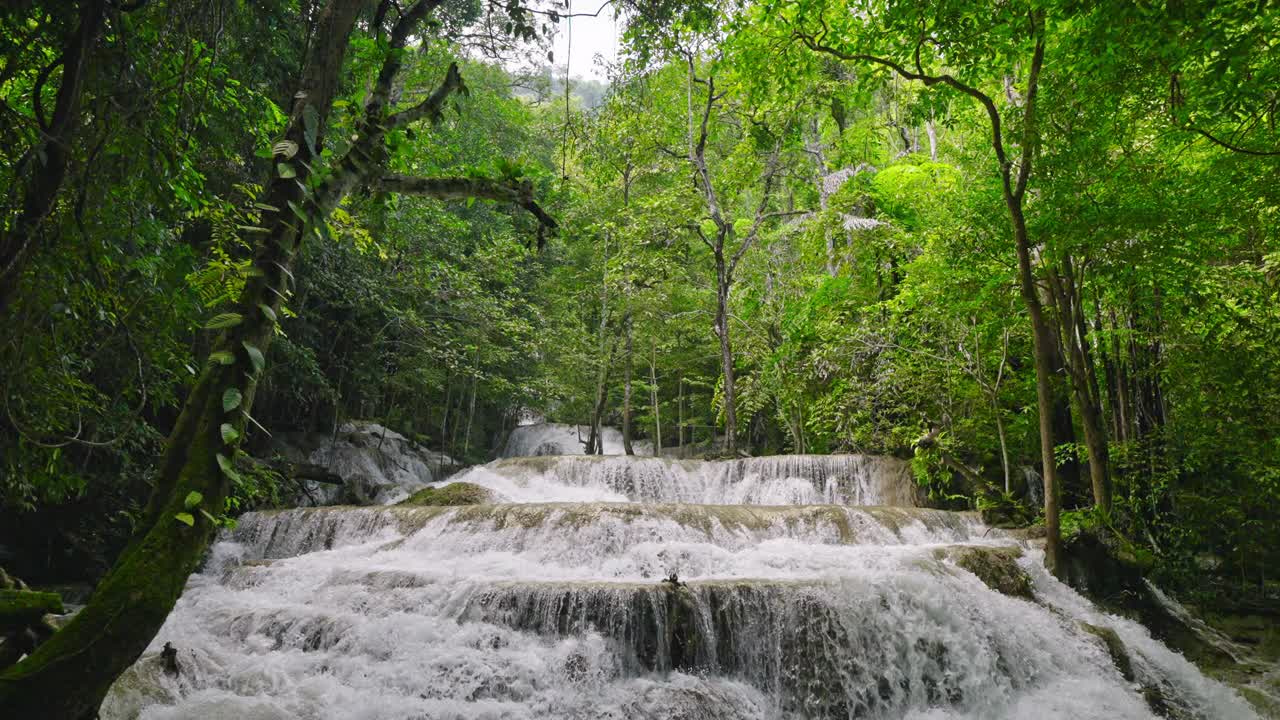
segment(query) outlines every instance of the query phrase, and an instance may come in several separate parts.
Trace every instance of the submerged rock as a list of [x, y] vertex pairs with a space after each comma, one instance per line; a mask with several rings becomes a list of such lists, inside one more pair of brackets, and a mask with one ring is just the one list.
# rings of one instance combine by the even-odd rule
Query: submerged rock
[[1022, 555], [1022, 549], [1018, 547], [960, 546], [948, 548], [941, 552], [962, 568], [972, 573], [993, 590], [1012, 597], [1034, 599], [1033, 586], [1030, 577], [1016, 562]]
[[1081, 628], [1101, 641], [1116, 667], [1127, 681], [1133, 682], [1135, 678], [1132, 666], [1132, 662], [1127, 649], [1114, 629], [1099, 626], [1084, 622], [1080, 622]]
[[398, 505], [421, 506], [450, 506], [475, 505], [487, 503], [492, 500], [492, 493], [486, 488], [466, 482], [455, 482], [440, 486], [427, 487], [417, 491], [404, 500], [400, 501]]

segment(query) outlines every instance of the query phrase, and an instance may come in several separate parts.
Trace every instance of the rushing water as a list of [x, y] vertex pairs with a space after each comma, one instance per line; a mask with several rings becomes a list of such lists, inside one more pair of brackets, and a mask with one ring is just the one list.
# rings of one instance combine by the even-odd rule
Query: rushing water
[[[1176, 718], [1255, 719], [1256, 715], [1234, 692], [1204, 676], [1135, 623], [1105, 614], [1044, 572], [1038, 552], [967, 514], [917, 508], [914, 485], [904, 462], [854, 456], [800, 456], [713, 462], [579, 456], [500, 460], [457, 477], [492, 489], [496, 504], [453, 508], [370, 507], [305, 509], [249, 515], [215, 547], [144, 658], [118, 682], [103, 709], [103, 718], [424, 718], [645, 718], [660, 719], [871, 718], [952, 719], [1153, 718], [1141, 688], [1159, 688]], [[1035, 601], [998, 594], [951, 560], [958, 548], [1015, 547], [1034, 586]], [[1100, 641], [1080, 628], [1082, 622], [1113, 629], [1132, 655], [1135, 682], [1123, 678]], [[167, 641], [179, 649], [180, 675], [166, 675], [156, 655]]]
[[[590, 432], [590, 426], [540, 422], [517, 426], [513, 429], [502, 449], [502, 457], [518, 457], [568, 455], [583, 455]], [[621, 431], [614, 427], [604, 426], [601, 433], [603, 455], [624, 455], [623, 437]], [[653, 446], [649, 441], [633, 441], [633, 451], [640, 456], [653, 456]]]

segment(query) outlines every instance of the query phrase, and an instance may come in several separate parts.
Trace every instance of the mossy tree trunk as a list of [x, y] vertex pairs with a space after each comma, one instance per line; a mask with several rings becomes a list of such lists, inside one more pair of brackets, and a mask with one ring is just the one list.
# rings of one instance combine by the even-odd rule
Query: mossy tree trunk
[[222, 510], [234, 472], [233, 459], [244, 431], [283, 299], [293, 290], [292, 267], [305, 236], [322, 233], [325, 218], [346, 196], [362, 185], [389, 185], [402, 192], [449, 198], [461, 191], [472, 197], [519, 203], [550, 227], [555, 223], [533, 202], [530, 184], [469, 178], [418, 179], [381, 175], [386, 159], [385, 132], [424, 119], [438, 119], [446, 99], [463, 86], [456, 66], [451, 66], [443, 84], [421, 103], [392, 114], [389, 100], [409, 36], [444, 0], [419, 0], [401, 13], [392, 30], [386, 55], [350, 150], [320, 177], [320, 151], [326, 122], [337, 93], [350, 36], [360, 14], [370, 6], [365, 0], [329, 0], [316, 16], [315, 29], [284, 138], [274, 146], [273, 177], [260, 202], [266, 209], [258, 227], [246, 231], [245, 240], [255, 247], [254, 270], [242, 290], [235, 313], [220, 315], [209, 324], [222, 330], [168, 440], [153, 495], [138, 525], [140, 532], [96, 588], [87, 606], [65, 627], [23, 661], [0, 673], [0, 707], [13, 717], [71, 720], [93, 717], [114, 680], [142, 654], [164, 622], [218, 529], [213, 517]]

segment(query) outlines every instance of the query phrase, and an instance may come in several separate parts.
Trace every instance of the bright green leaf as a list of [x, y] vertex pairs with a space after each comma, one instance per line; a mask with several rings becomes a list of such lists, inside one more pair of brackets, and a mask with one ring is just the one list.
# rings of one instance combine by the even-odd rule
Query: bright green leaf
[[243, 317], [238, 313], [223, 313], [214, 316], [205, 324], [205, 329], [212, 330], [224, 329], [238, 325], [243, 321]]
[[226, 390], [223, 395], [222, 402], [224, 412], [230, 412], [241, 406], [242, 398], [242, 394], [240, 390], [233, 387]]

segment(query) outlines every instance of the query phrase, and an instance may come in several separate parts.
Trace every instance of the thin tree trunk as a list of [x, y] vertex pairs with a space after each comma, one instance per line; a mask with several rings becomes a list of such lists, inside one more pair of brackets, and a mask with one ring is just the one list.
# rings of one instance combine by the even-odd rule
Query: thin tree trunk
[[464, 449], [463, 453], [464, 457], [469, 453], [469, 440], [473, 423], [476, 404], [476, 398], [478, 386], [478, 373], [473, 379], [466, 428], [464, 434]]
[[683, 388], [684, 382], [683, 375], [678, 376], [678, 447], [680, 451], [680, 455], [683, 456], [683, 450], [685, 443], [684, 397]]
[[1094, 505], [1107, 514], [1111, 507], [1111, 491], [1108, 464], [1108, 450], [1095, 371], [1087, 347], [1077, 277], [1070, 257], [1064, 257], [1061, 262], [1063, 272], [1059, 273], [1053, 268], [1046, 268], [1046, 277], [1056, 309], [1060, 341], [1064, 342], [1070, 361], [1067, 366], [1068, 376], [1085, 437]]
[[719, 341], [722, 376], [723, 404], [725, 420], [725, 434], [724, 453], [731, 455], [737, 454], [736, 431], [736, 401], [733, 357], [728, 318], [728, 307], [730, 286], [722, 253], [717, 253], [717, 271], [718, 277], [717, 298], [716, 331]]
[[1007, 494], [1011, 492], [1011, 481], [1006, 436], [1004, 425], [1002, 419], [998, 403], [994, 408], [996, 419], [996, 425], [1000, 446], [1004, 485], [1004, 492]]
[[930, 118], [927, 122], [926, 127], [927, 136], [929, 141], [929, 151], [931, 162], [937, 162], [937, 137], [935, 124], [931, 110]]
[[625, 337], [624, 382], [624, 391], [622, 429], [624, 453], [629, 456], [635, 455], [632, 442], [632, 404], [633, 382], [633, 336], [632, 319], [629, 311], [623, 319]]
[[651, 353], [649, 366], [650, 370], [650, 380], [651, 404], [654, 416], [655, 427], [654, 444], [654, 457], [660, 457], [662, 453], [662, 435], [658, 387], [656, 373], [656, 342], [651, 347]]
[[1052, 338], [1039, 300], [1031, 267], [1031, 251], [1020, 197], [1016, 197], [1006, 191], [1005, 198], [1013, 224], [1017, 252], [1021, 293], [1030, 315], [1032, 326], [1036, 377], [1046, 529], [1045, 561], [1050, 571], [1060, 577], [1062, 572], [1061, 551], [1060, 511], [1054, 452], [1055, 447], [1052, 412], [1054, 396], [1050, 371], [1052, 364]]

